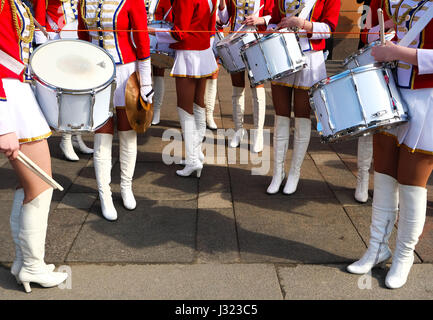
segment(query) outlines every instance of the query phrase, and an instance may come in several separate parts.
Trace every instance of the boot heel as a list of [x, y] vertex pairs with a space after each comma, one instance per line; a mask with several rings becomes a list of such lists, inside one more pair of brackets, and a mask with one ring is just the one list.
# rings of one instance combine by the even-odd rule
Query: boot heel
[[200, 178], [202, 170], [203, 169], [199, 169], [198, 171], [197, 169], [197, 178]]
[[27, 293], [31, 293], [31, 291], [32, 291], [30, 286], [30, 282], [22, 282], [23, 285], [26, 292]]
[[22, 283], [18, 276], [15, 276], [16, 280], [18, 285], [22, 285]]

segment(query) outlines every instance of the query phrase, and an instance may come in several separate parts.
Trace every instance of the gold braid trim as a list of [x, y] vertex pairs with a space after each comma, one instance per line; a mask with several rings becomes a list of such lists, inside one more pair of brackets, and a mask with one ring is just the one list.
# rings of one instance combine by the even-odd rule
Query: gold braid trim
[[5, 4], [5, 0], [1, 0], [0, 14], [3, 10], [4, 4]]
[[296, 7], [296, 5], [300, 5], [301, 3], [301, 1], [300, 0], [292, 2], [288, 7], [287, 9], [283, 8], [285, 7], [285, 0], [279, 0], [278, 3], [278, 5], [280, 12], [283, 16], [290, 12], [292, 8]]
[[[33, 39], [35, 26], [34, 23], [34, 19], [31, 13], [29, 8], [25, 5], [24, 7], [29, 17], [30, 21], [30, 32], [28, 37], [26, 38], [21, 36], [20, 27], [18, 21], [18, 10], [15, 4], [14, 0], [9, 0], [11, 8], [13, 21], [14, 23], [19, 40], [23, 41], [25, 43], [30, 43]], [[23, 23], [24, 25], [24, 20]]]
[[87, 25], [88, 26], [95, 24], [95, 23], [97, 20], [97, 15], [95, 15], [95, 18], [91, 19], [87, 19], [85, 15], [85, 11], [84, 9], [86, 4], [84, 3], [86, 2], [85, 0], [81, 0], [81, 9], [80, 7], [81, 12], [81, 16], [83, 20]]

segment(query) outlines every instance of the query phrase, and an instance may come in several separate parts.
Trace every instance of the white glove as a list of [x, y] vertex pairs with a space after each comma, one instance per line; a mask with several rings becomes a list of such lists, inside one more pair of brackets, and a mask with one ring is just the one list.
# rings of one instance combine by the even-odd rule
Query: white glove
[[36, 44], [38, 45], [43, 44], [48, 41], [48, 39], [42, 31], [38, 30], [36, 30], [34, 35]]
[[152, 88], [151, 65], [151, 58], [144, 60], [138, 60], [137, 63], [137, 69], [139, 74], [140, 86], [141, 86], [140, 91], [141, 96], [145, 102], [152, 103], [152, 97], [154, 93], [153, 89]]

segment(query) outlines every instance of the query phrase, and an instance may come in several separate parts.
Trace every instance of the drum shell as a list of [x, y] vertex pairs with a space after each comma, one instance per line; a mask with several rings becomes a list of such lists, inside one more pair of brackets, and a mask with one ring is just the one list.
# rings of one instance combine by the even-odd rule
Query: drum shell
[[224, 39], [224, 34], [221, 32], [216, 32], [213, 43], [213, 48], [212, 48], [216, 58], [218, 58], [218, 52], [216, 47], [219, 42], [223, 39]]
[[259, 36], [255, 33], [243, 33], [242, 35], [238, 35], [231, 39], [232, 36], [226, 37], [224, 40], [226, 41], [220, 41], [216, 46], [217, 53], [223, 65], [228, 72], [233, 73], [240, 72], [245, 70], [245, 65], [243, 59], [241, 58], [240, 51], [242, 46], [253, 41], [257, 40]]
[[[92, 91], [83, 92], [62, 90], [47, 85], [35, 78], [34, 84], [36, 97], [43, 113], [50, 127], [57, 131], [64, 132], [84, 132], [95, 131], [107, 122], [106, 121], [113, 116], [113, 108], [112, 99], [116, 84], [114, 82], [104, 87], [94, 90], [92, 96]], [[94, 105], [93, 102], [93, 95], [94, 97]]]
[[255, 41], [245, 45], [241, 49], [241, 55], [245, 63], [248, 73], [251, 85], [256, 86], [270, 80], [276, 80], [288, 76], [301, 70], [306, 67], [306, 59], [301, 49], [297, 38], [294, 33], [275, 33], [263, 37]]
[[398, 90], [392, 70], [389, 68], [378, 65], [370, 65], [349, 70], [320, 82], [310, 90], [310, 103], [322, 128], [322, 141], [332, 142], [369, 134], [405, 123], [408, 119], [408, 109]]
[[[150, 51], [152, 58], [152, 62], [155, 66], [163, 68], [170, 68], [174, 65], [175, 50], [171, 48], [169, 43], [158, 43], [156, 35], [149, 34], [150, 44]], [[159, 30], [166, 29], [171, 29], [173, 25], [172, 23], [164, 21], [151, 21], [148, 26], [155, 29]], [[158, 55], [162, 55], [165, 57], [161, 57], [161, 61], [158, 61]]]

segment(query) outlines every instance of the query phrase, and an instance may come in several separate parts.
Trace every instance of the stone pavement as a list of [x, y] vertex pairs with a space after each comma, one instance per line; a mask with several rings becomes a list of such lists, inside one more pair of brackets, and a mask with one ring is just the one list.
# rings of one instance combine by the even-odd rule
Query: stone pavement
[[[317, 132], [313, 131], [309, 150], [303, 165], [298, 191], [290, 196], [280, 194], [269, 196], [265, 192], [272, 175], [271, 136], [262, 155], [249, 154], [246, 146], [236, 151], [237, 161], [233, 164], [226, 147], [208, 156], [201, 179], [177, 177], [175, 172], [180, 166], [163, 164], [161, 153], [170, 142], [161, 140], [164, 130], [171, 128], [180, 129], [176, 108], [175, 81], [167, 76], [165, 101], [162, 111], [162, 122], [139, 137], [138, 157], [134, 185], [138, 206], [134, 212], [122, 208], [119, 187], [118, 141], [116, 137], [113, 152], [112, 188], [119, 217], [117, 222], [108, 222], [101, 217], [92, 160], [88, 155], [74, 163], [63, 160], [58, 146], [60, 139], [59, 133], [49, 139], [54, 177], [65, 188], [64, 192], [54, 192], [46, 244], [46, 261], [72, 270], [71, 289], [43, 289], [34, 284], [33, 294], [26, 295], [8, 272], [14, 251], [9, 228], [9, 213], [16, 178], [4, 157], [0, 157], [0, 299], [403, 299], [433, 299], [433, 192], [433, 182], [429, 186], [429, 206], [426, 226], [416, 252], [416, 262], [406, 287], [395, 292], [384, 287], [385, 270], [374, 270], [371, 278], [347, 274], [344, 267], [362, 255], [368, 244], [371, 200], [363, 206], [352, 199], [356, 181], [356, 141], [329, 145], [321, 144]], [[218, 83], [218, 99], [215, 111], [217, 125], [222, 128], [233, 128], [230, 78], [223, 70]], [[245, 125], [250, 130], [253, 122], [250, 90], [247, 89]], [[273, 127], [273, 110], [268, 87], [266, 129]], [[271, 169], [263, 175], [251, 175], [261, 167]], [[286, 167], [290, 164], [293, 137], [292, 132]], [[249, 156], [248, 163], [240, 162], [240, 154]], [[92, 145], [92, 134], [84, 136], [88, 144]], [[214, 144], [225, 141], [219, 135]], [[391, 240], [392, 249], [395, 243], [395, 231]]]

